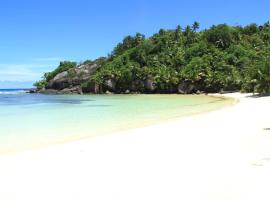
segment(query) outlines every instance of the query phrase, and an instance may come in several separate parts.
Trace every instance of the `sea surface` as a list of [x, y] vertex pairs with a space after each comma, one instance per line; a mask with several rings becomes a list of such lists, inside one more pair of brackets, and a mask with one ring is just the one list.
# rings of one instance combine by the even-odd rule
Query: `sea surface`
[[[63, 142], [106, 134], [110, 134], [117, 131], [149, 125], [176, 118], [217, 109], [232, 103], [232, 100], [202, 95], [118, 95], [57, 95], [28, 94], [22, 89], [12, 90], [0, 90], [0, 153], [4, 153], [25, 150]], [[183, 134], [179, 129], [179, 134]]]

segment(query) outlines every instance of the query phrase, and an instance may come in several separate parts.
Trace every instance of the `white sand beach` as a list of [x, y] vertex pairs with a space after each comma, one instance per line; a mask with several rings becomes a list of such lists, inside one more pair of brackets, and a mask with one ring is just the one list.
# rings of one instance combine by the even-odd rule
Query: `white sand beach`
[[211, 112], [170, 121], [155, 125], [122, 132], [115, 134], [86, 139], [65, 144], [55, 145], [47, 148], [0, 156], [0, 200], [160, 200], [175, 200], [270, 200], [270, 122], [269, 118], [270, 108], [270, 97], [253, 98], [246, 94], [235, 93], [226, 95], [239, 99], [239, 104]]

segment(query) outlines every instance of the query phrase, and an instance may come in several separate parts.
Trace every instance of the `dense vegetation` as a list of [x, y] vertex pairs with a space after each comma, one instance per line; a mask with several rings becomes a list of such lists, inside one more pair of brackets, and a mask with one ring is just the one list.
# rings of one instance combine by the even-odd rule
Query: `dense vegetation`
[[[134, 36], [126, 36], [122, 42], [118, 44], [102, 64], [102, 65], [89, 80], [89, 82], [101, 85], [105, 85], [107, 79], [113, 79], [116, 83], [116, 88], [117, 92], [124, 92], [127, 90], [132, 90], [140, 92], [147, 92], [144, 82], [151, 79], [155, 88], [150, 92], [167, 93], [176, 92], [179, 85], [184, 82], [192, 85], [197, 90], [206, 92], [233, 91], [238, 90], [249, 92], [270, 93], [270, 23], [268, 22], [263, 25], [252, 24], [245, 26], [231, 26], [223, 24], [213, 26], [206, 30], [198, 31], [200, 23], [196, 22], [191, 26], [187, 26], [183, 28], [179, 26], [174, 30], [166, 30], [162, 29], [151, 37], [147, 38], [143, 35], [138, 33]], [[43, 86], [58, 73], [71, 67], [75, 67], [77, 63], [67, 62], [63, 62], [55, 71], [45, 74], [44, 80], [38, 83]]]

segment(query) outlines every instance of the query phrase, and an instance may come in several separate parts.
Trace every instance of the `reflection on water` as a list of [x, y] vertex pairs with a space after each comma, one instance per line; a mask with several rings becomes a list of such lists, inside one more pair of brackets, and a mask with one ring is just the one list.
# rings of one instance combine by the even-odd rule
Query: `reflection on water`
[[94, 101], [94, 100], [84, 97], [80, 97], [76, 95], [72, 96], [73, 95], [52, 95], [32, 94], [19, 94], [15, 95], [7, 94], [1, 94], [0, 97], [0, 105], [20, 105], [39, 104], [45, 104], [43, 103], [50, 104], [81, 104], [82, 102], [89, 101]]

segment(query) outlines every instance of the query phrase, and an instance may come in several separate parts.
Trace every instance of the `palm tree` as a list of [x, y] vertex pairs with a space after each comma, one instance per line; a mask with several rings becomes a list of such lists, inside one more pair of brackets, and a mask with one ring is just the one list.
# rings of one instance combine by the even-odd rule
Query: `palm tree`
[[176, 28], [175, 33], [175, 40], [178, 40], [180, 37], [182, 30], [182, 28], [179, 24]]
[[196, 32], [199, 28], [200, 25], [199, 22], [195, 21], [192, 26], [193, 33], [194, 32]]

